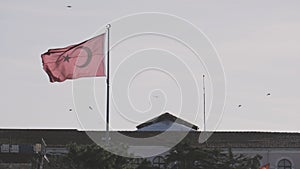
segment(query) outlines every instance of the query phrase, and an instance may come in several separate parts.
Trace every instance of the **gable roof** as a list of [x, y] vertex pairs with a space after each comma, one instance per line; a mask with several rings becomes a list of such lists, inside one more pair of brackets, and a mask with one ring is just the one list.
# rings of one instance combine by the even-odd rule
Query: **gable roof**
[[187, 129], [191, 129], [198, 130], [199, 128], [199, 127], [186, 121], [171, 114], [167, 112], [155, 118], [149, 120], [135, 127], [138, 129], [141, 129], [151, 125], [155, 125], [160, 123], [161, 122], [165, 122], [169, 121], [173, 123], [175, 125], [179, 127], [177, 124], [184, 125], [182, 127], [187, 127]]

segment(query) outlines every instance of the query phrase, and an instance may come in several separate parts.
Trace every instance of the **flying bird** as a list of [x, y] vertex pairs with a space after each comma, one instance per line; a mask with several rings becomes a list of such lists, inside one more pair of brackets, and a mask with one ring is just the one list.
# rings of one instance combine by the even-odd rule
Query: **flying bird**
[[67, 8], [71, 8], [73, 6], [69, 5], [68, 4]]
[[238, 107], [242, 107], [241, 103], [239, 106], [238, 104]]
[[69, 111], [72, 111], [72, 109], [69, 109]]
[[90, 110], [94, 110], [93, 109], [90, 105], [89, 108]]
[[267, 92], [267, 96], [270, 96], [272, 94], [268, 93]]

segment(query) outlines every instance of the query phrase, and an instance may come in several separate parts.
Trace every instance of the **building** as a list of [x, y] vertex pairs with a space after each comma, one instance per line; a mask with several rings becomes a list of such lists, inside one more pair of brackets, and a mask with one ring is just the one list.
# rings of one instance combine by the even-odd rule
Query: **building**
[[[261, 132], [214, 132], [205, 143], [200, 144], [198, 141], [199, 134], [204, 133], [199, 131], [197, 126], [176, 117], [168, 113], [166, 113], [138, 125], [136, 131], [129, 131], [111, 132], [111, 138], [113, 141], [116, 133], [120, 133], [127, 136], [137, 138], [145, 138], [157, 135], [167, 130], [168, 138], [172, 140], [172, 138], [181, 133], [188, 132], [184, 140], [188, 140], [193, 146], [209, 148], [219, 148], [225, 151], [231, 148], [234, 153], [240, 153], [250, 155], [254, 155], [258, 154], [262, 156], [261, 164], [270, 163], [270, 169], [300, 169], [300, 133]], [[43, 151], [45, 154], [60, 155], [68, 152], [66, 145], [72, 142], [80, 144], [92, 144], [93, 142], [84, 131], [59, 129], [0, 129], [0, 144], [1, 148], [0, 155], [0, 169], [7, 168], [29, 169], [38, 167], [37, 155]], [[163, 141], [164, 144], [160, 141], [154, 139], [148, 142], [135, 142], [129, 146], [129, 151], [134, 152], [137, 147], [147, 148], [149, 145], [151, 150], [156, 144], [162, 150], [168, 149], [170, 145], [167, 141]], [[154, 165], [161, 166], [164, 162], [164, 157], [165, 153], [149, 158]], [[42, 138], [48, 146], [44, 148]], [[105, 134], [104, 131], [99, 133]]]

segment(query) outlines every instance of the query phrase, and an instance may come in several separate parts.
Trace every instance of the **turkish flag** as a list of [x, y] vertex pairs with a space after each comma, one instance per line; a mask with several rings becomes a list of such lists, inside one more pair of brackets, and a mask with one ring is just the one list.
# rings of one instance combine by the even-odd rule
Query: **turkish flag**
[[104, 59], [105, 52], [104, 51], [105, 33], [95, 37], [78, 44], [72, 45], [64, 48], [50, 49], [45, 53], [41, 55], [43, 64], [43, 68], [48, 75], [51, 82], [62, 82], [68, 79], [76, 79], [82, 77], [90, 77], [105, 76]]
[[269, 163], [265, 165], [261, 167], [259, 168], [261, 169], [269, 169], [270, 165]]

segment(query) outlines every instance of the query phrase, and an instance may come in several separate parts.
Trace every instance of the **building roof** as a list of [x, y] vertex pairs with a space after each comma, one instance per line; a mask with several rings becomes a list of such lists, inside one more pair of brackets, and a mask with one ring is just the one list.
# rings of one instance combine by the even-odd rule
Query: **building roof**
[[142, 131], [166, 131], [164, 130], [173, 131], [189, 131], [190, 129], [197, 130], [199, 129], [199, 127], [186, 121], [171, 114], [167, 112], [159, 116], [149, 120], [135, 127], [139, 130]]
[[[112, 141], [116, 140], [120, 142], [125, 142], [129, 140], [130, 144], [138, 146], [161, 145], [167, 146], [173, 144], [179, 137], [177, 136], [183, 136], [183, 140], [194, 146], [200, 147], [221, 148], [225, 148], [229, 147], [236, 148], [300, 148], [300, 133], [267, 132], [219, 132], [221, 131], [213, 132], [197, 132], [198, 127], [181, 119], [174, 116], [169, 113], [165, 113], [161, 115], [137, 126], [138, 131], [111, 131], [110, 136]], [[49, 146], [64, 146], [73, 142], [80, 144], [89, 144], [93, 143], [92, 139], [88, 136], [87, 132], [95, 134], [98, 136], [105, 136], [105, 131], [80, 131], [73, 129], [0, 129], [0, 144], [30, 144], [41, 143], [41, 139], [43, 138]], [[207, 141], [203, 143], [199, 143], [198, 141], [200, 134], [211, 134]], [[141, 141], [138, 139], [134, 139], [135, 141], [130, 140], [130, 138], [148, 138]], [[120, 140], [120, 134], [126, 136], [124, 140]], [[161, 136], [162, 133], [164, 137], [153, 137], [156, 136]]]
[[[272, 133], [268, 132], [213, 132], [211, 136], [205, 143], [198, 143], [199, 134], [208, 134], [202, 132], [192, 131], [187, 134], [182, 141], [194, 147], [205, 148], [218, 148], [223, 149], [232, 148], [241, 149], [244, 151], [254, 151], [258, 149], [266, 150], [265, 149], [271, 150], [276, 149], [299, 151], [300, 149], [300, 133], [284, 133], [276, 132]], [[33, 145], [37, 143], [41, 143], [41, 137], [47, 142], [47, 152], [54, 149], [62, 149], [65, 151], [66, 146], [71, 143], [75, 143], [81, 145], [88, 144], [92, 144], [93, 142], [88, 136], [85, 131], [58, 129], [0, 129], [0, 145], [5, 144], [29, 145]], [[174, 141], [178, 135], [187, 132], [175, 131], [163, 132], [168, 134], [167, 139], [163, 139], [152, 137], [163, 133], [159, 131], [110, 131], [111, 143], [126, 143], [127, 139], [121, 140], [117, 138], [119, 133], [120, 134], [135, 138], [153, 138], [153, 139], [138, 141], [130, 142], [130, 145], [126, 144], [129, 147], [156, 147], [154, 146], [163, 147], [168, 147], [170, 148], [174, 146]], [[22, 163], [30, 163], [35, 154], [33, 153], [22, 153], [20, 148], [20, 153], [4, 153], [0, 152], [0, 162], [11, 163], [11, 162]], [[106, 134], [105, 130], [95, 134], [105, 136]]]
[[[205, 143], [198, 143], [199, 136], [202, 132], [192, 131], [194, 132], [189, 132], [183, 141], [187, 141], [191, 145], [199, 147], [222, 148], [226, 148], [230, 147], [235, 148], [300, 148], [300, 133], [267, 132], [213, 132], [211, 136]], [[74, 142], [78, 144], [90, 144], [94, 142], [88, 137], [85, 131], [58, 129], [11, 129], [0, 129], [0, 144], [30, 144], [41, 143], [41, 138], [44, 138], [48, 146], [64, 146], [70, 143]], [[110, 134], [112, 140], [114, 140], [118, 133], [120, 134], [135, 138], [150, 138], [157, 135], [162, 133], [159, 131], [112, 131]], [[162, 141], [164, 145], [168, 146], [169, 142], [179, 134], [183, 132], [179, 131], [170, 131], [167, 140], [153, 139], [149, 141], [137, 142], [132, 143], [133, 145], [142, 146], [161, 144]], [[100, 131], [99, 134], [105, 135], [105, 131]]]

